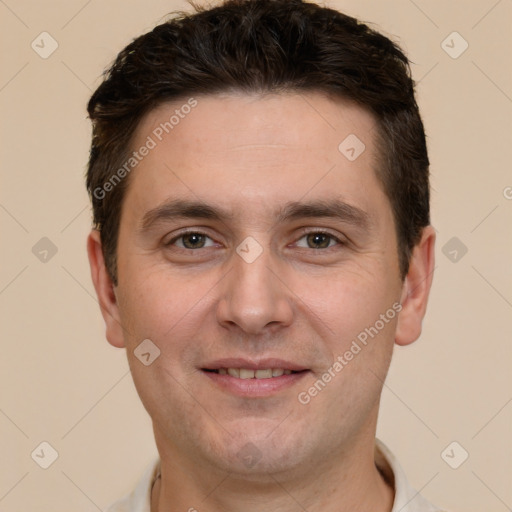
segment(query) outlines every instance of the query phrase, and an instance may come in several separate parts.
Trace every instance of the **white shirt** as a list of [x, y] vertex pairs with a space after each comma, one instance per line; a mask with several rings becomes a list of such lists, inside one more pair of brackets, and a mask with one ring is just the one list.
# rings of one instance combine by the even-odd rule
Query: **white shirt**
[[[415, 489], [411, 487], [398, 461], [387, 447], [380, 440], [376, 438], [375, 462], [385, 479], [394, 485], [395, 497], [391, 512], [443, 512], [442, 510], [426, 501]], [[158, 474], [160, 460], [156, 460], [146, 470], [133, 492], [111, 506], [106, 512], [150, 512], [150, 502], [152, 486]]]

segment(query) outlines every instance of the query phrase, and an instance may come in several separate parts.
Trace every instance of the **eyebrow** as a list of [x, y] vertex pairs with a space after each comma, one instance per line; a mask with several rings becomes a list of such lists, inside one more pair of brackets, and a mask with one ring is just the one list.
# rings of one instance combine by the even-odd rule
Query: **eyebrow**
[[331, 199], [329, 200], [316, 200], [308, 202], [290, 202], [285, 205], [277, 216], [277, 223], [305, 218], [331, 218], [352, 224], [358, 227], [368, 229], [370, 219], [369, 214], [363, 210], [338, 199]]
[[[342, 221], [363, 229], [368, 229], [370, 222], [370, 216], [363, 210], [338, 199], [330, 199], [326, 200], [316, 200], [305, 202], [288, 202], [277, 212], [276, 223], [283, 223], [287, 221], [297, 220], [304, 218], [330, 218]], [[145, 213], [141, 222], [141, 231], [147, 230], [153, 225], [170, 220], [190, 218], [212, 220], [226, 222], [233, 220], [235, 216], [233, 211], [197, 200], [171, 199]]]
[[223, 221], [232, 220], [233, 214], [224, 209], [211, 205], [204, 202], [180, 199], [174, 199], [168, 201], [149, 211], [144, 214], [141, 224], [141, 230], [145, 230], [157, 223], [180, 218], [193, 218]]

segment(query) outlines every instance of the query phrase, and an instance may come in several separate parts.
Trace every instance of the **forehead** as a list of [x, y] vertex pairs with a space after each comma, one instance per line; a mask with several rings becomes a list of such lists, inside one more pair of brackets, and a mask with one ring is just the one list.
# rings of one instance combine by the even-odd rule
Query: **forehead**
[[333, 199], [341, 196], [349, 202], [356, 202], [371, 215], [372, 202], [385, 199], [376, 175], [379, 161], [375, 146], [376, 121], [370, 113], [349, 101], [330, 98], [320, 93], [272, 94], [263, 95], [231, 94], [198, 96], [165, 103], [148, 113], [141, 121], [134, 136], [131, 149], [135, 151], [149, 147], [131, 174], [125, 202], [132, 201], [142, 210], [152, 208], [172, 197], [200, 199], [209, 203], [230, 204], [233, 208], [248, 212], [253, 202], [258, 204], [259, 211], [275, 212], [274, 206], [305, 197], [309, 199]]
[[320, 92], [302, 92], [304, 93], [261, 94], [227, 93], [187, 97], [160, 105], [144, 116], [137, 128], [133, 144], [135, 148], [147, 135], [151, 135], [159, 145], [172, 144], [172, 135], [180, 138], [180, 150], [186, 150], [199, 143], [206, 148], [214, 146], [218, 149], [256, 149], [260, 145], [266, 148], [297, 144], [324, 149], [337, 149], [340, 137], [353, 134], [371, 144], [376, 124], [374, 115], [351, 101], [332, 97]]

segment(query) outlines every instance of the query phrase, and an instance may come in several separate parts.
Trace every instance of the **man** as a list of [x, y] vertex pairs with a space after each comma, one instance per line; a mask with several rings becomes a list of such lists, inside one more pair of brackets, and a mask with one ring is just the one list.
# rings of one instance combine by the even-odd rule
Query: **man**
[[111, 507], [110, 511], [321, 511], [421, 512], [437, 510], [412, 489], [390, 451], [375, 436], [380, 396], [395, 344], [408, 345], [419, 337], [434, 270], [434, 229], [430, 226], [428, 162], [425, 137], [406, 57], [391, 41], [342, 13], [298, 0], [232, 0], [190, 15], [182, 14], [130, 43], [120, 54], [88, 105], [94, 133], [86, 183], [93, 203], [94, 227], [87, 241], [92, 277], [106, 324], [106, 337], [113, 346], [125, 348], [137, 391], [152, 420], [159, 456], [132, 494]]

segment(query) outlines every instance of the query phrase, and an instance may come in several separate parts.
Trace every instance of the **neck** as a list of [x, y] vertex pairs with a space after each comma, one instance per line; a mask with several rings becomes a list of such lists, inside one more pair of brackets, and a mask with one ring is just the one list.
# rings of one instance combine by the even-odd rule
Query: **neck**
[[374, 434], [368, 442], [352, 445], [350, 449], [327, 460], [318, 461], [316, 466], [306, 465], [309, 470], [293, 475], [281, 473], [251, 476], [215, 471], [206, 464], [191, 463], [176, 456], [179, 450], [161, 454], [161, 478], [157, 479], [153, 488], [151, 512], [171, 512], [187, 510], [191, 512], [237, 512], [242, 509], [246, 512], [260, 512], [263, 507], [284, 512], [296, 512], [297, 506], [310, 512], [351, 512], [355, 510], [363, 512], [391, 512], [395, 490], [385, 480], [374, 463]]

